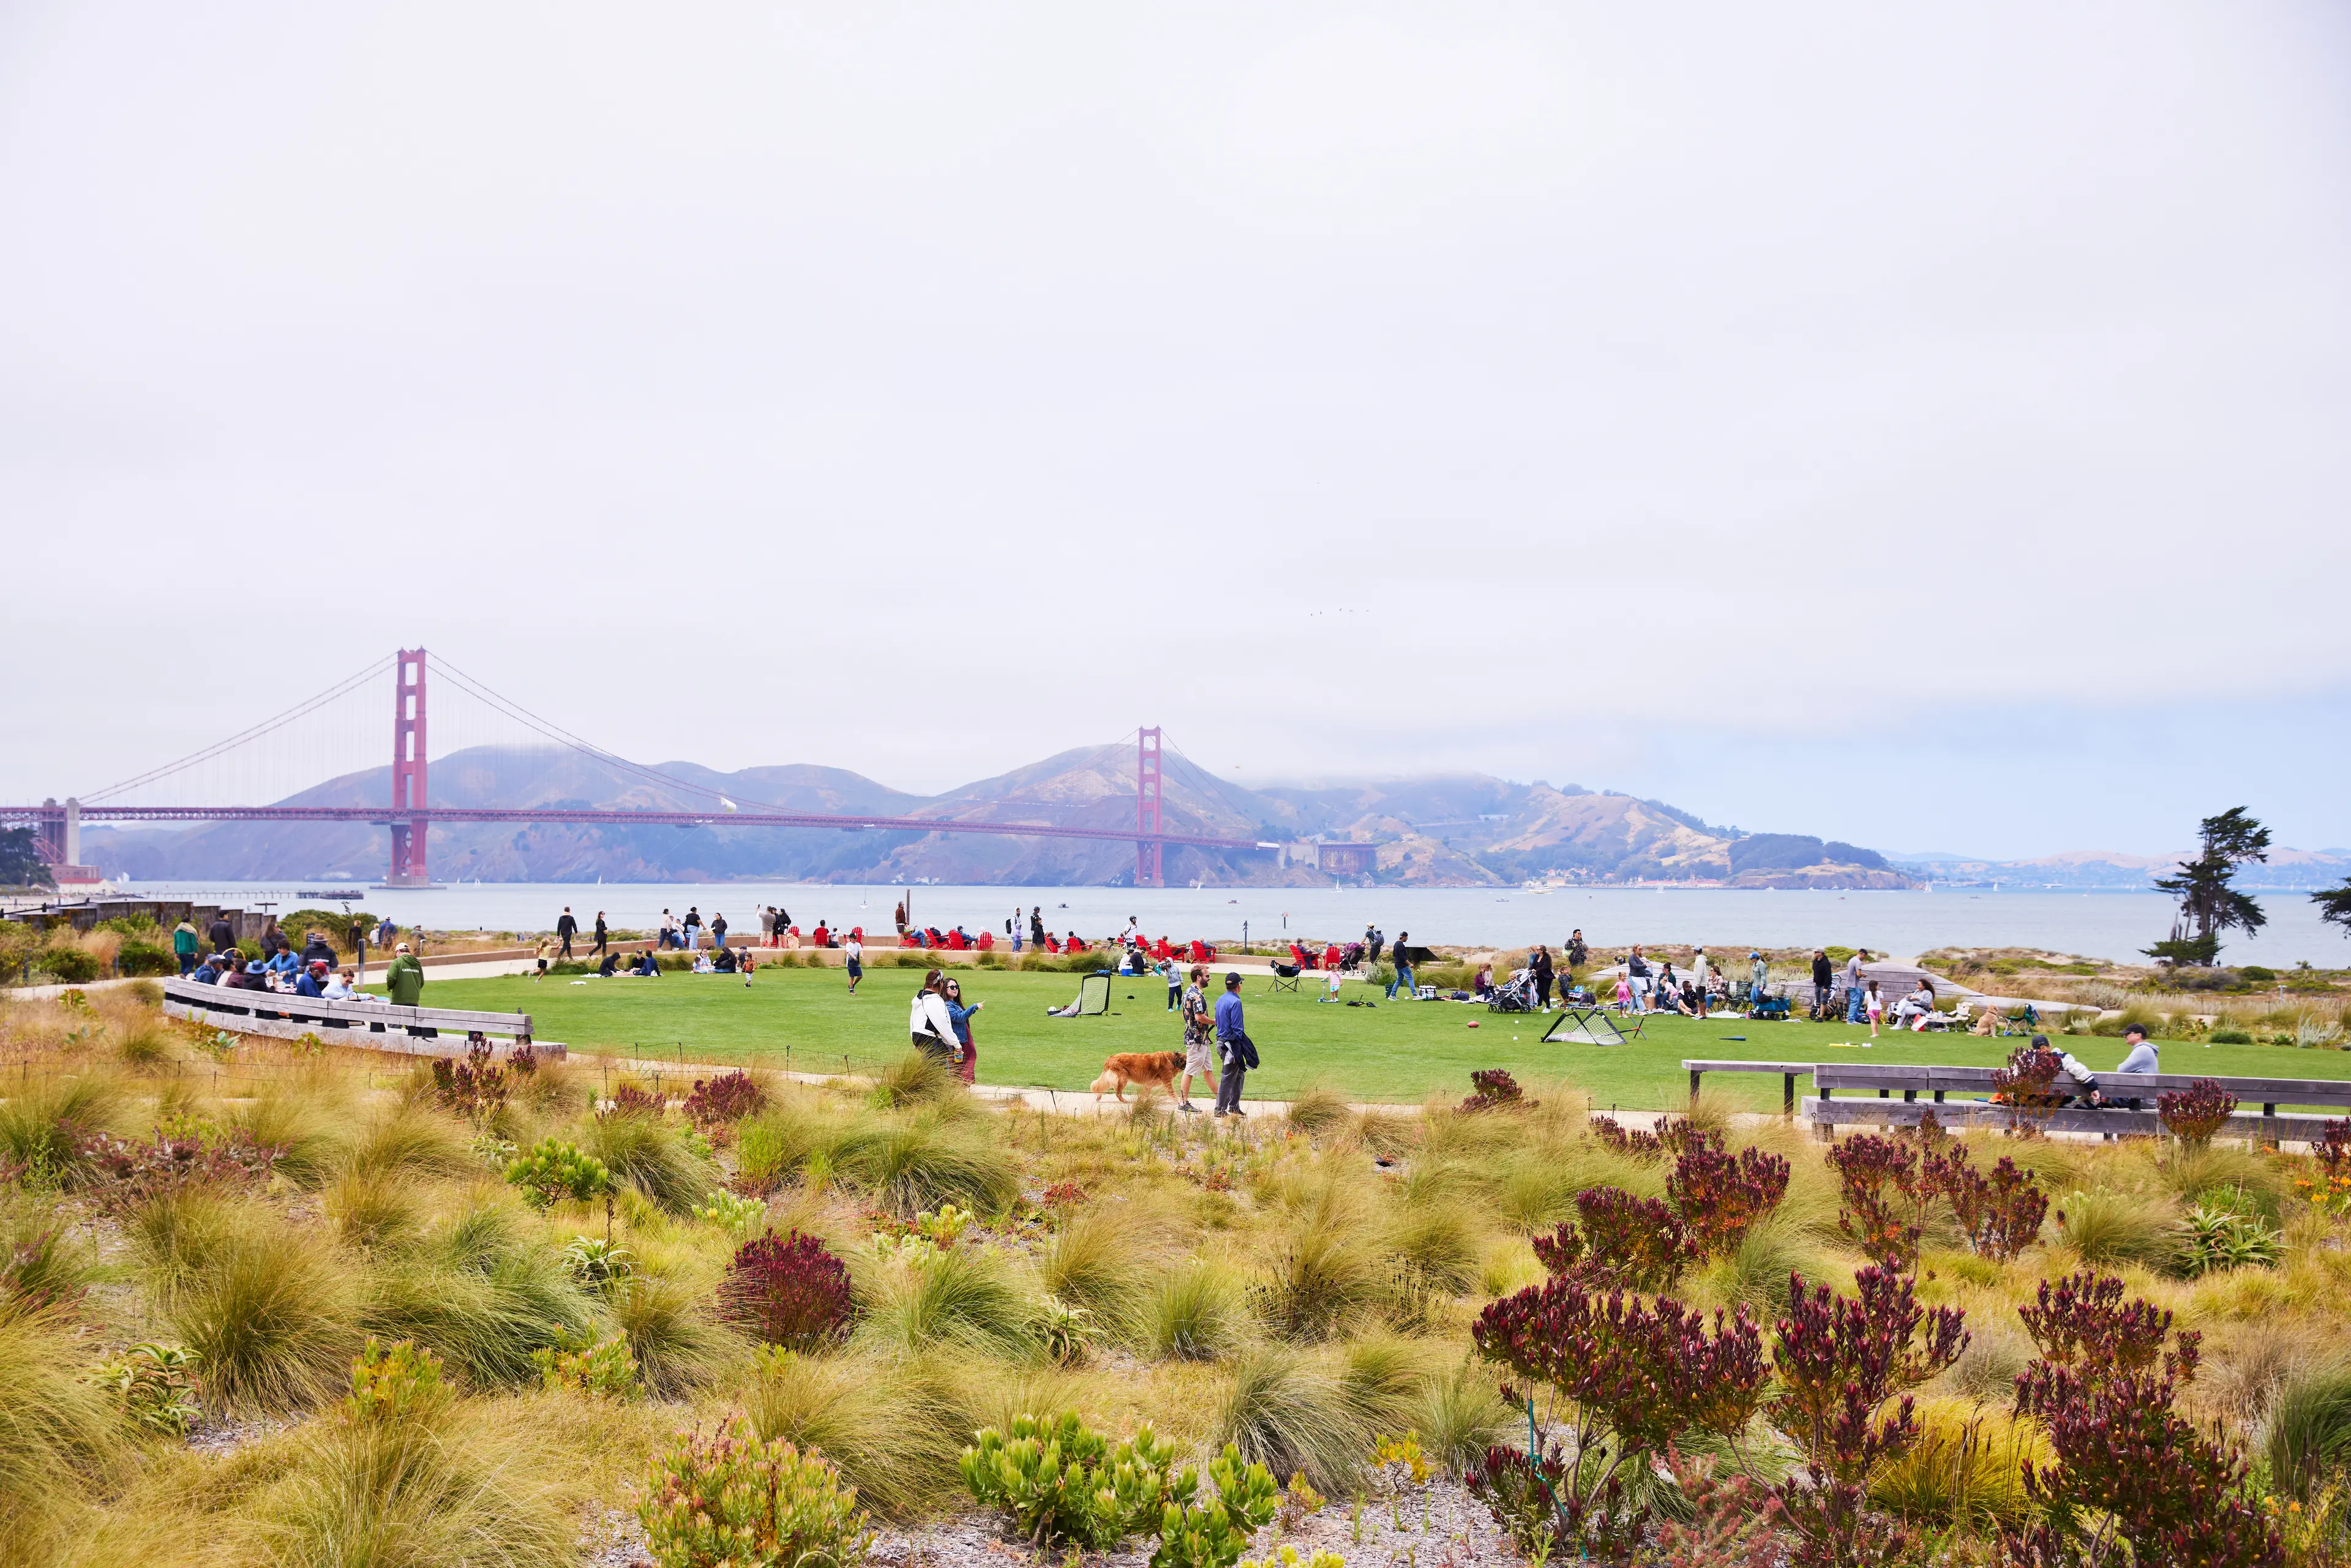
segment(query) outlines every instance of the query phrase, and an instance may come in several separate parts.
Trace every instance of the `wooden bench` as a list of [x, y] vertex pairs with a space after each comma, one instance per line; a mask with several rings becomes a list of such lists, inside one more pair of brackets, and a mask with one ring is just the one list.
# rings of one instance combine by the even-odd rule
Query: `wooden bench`
[[[2163, 1130], [2155, 1102], [2160, 1093], [2188, 1090], [2210, 1075], [2102, 1073], [2098, 1091], [2112, 1100], [2136, 1099], [2143, 1103], [2138, 1110], [2114, 1103], [2020, 1113], [2009, 1105], [1991, 1103], [1996, 1069], [1970, 1066], [1822, 1063], [1812, 1066], [1815, 1094], [1807, 1101], [1806, 1117], [1824, 1137], [1844, 1124], [1914, 1125], [1929, 1111], [1947, 1125], [2007, 1125], [2022, 1113], [2046, 1130], [2123, 1135], [2158, 1135]], [[2243, 1104], [2260, 1103], [2261, 1113], [2231, 1114], [2220, 1132], [2267, 1144], [2315, 1141], [2329, 1116], [2280, 1113], [2280, 1106], [2313, 1107], [2339, 1112], [2351, 1110], [2351, 1081], [2217, 1077], [2211, 1079]], [[1836, 1101], [1838, 1090], [1876, 1092], [1873, 1099]]]
[[163, 981], [165, 1015], [237, 1033], [290, 1040], [314, 1034], [326, 1044], [414, 1055], [455, 1058], [465, 1054], [474, 1037], [504, 1037], [507, 1049], [529, 1044], [541, 1055], [561, 1059], [567, 1051], [560, 1043], [535, 1041], [530, 1015], [319, 999], [170, 978]]
[[1688, 1072], [1691, 1099], [1695, 1101], [1699, 1092], [1702, 1076], [1708, 1072], [1779, 1073], [1783, 1080], [1783, 1114], [1792, 1116], [1795, 1112], [1797, 1078], [1814, 1071], [1813, 1064], [1752, 1061], [1704, 1061], [1684, 1060], [1681, 1066]]

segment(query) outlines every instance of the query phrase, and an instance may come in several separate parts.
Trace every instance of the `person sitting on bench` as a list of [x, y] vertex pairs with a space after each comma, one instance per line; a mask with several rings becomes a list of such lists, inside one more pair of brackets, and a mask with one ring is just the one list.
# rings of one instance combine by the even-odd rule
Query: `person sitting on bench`
[[[2145, 1027], [2134, 1023], [2125, 1029], [2124, 1037], [2129, 1049], [2124, 1060], [2116, 1071], [2118, 1075], [2141, 1075], [2155, 1074], [2160, 1071], [2158, 1051], [2149, 1040]], [[2136, 1110], [2143, 1108], [2143, 1100], [2137, 1098], [2129, 1098], [2118, 1102], [2128, 1109]]]

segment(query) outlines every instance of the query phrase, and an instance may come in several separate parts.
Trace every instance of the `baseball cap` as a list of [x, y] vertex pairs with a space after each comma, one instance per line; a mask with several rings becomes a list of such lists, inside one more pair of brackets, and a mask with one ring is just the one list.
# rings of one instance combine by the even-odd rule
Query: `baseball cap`
[[1241, 982], [1241, 976], [1237, 972], [1228, 972], [1225, 978], [1225, 982], [1228, 987], [1238, 987]]

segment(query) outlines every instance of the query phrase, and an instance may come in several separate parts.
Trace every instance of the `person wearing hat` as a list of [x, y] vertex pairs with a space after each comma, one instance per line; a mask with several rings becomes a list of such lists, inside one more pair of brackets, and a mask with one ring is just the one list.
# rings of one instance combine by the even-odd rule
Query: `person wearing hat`
[[310, 961], [298, 977], [295, 984], [295, 995], [310, 998], [323, 998], [330, 966], [325, 959]]
[[1760, 1005], [1767, 996], [1769, 967], [1767, 961], [1758, 949], [1750, 952], [1751, 977], [1750, 987], [1750, 1005]]
[[[2147, 1028], [2135, 1022], [2126, 1028], [2124, 1037], [2128, 1049], [2126, 1057], [2116, 1070], [2116, 1074], [2145, 1075], [2160, 1073], [2158, 1052], [2148, 1038]], [[2122, 1102], [2128, 1109], [2141, 1109], [2142, 1101], [2133, 1098]]]
[[226, 988], [262, 990], [268, 989], [267, 967], [263, 961], [256, 959], [239, 966], [233, 964], [223, 983]]
[[425, 977], [420, 960], [412, 953], [408, 945], [403, 942], [398, 946], [395, 956], [386, 973], [385, 983], [390, 1000], [395, 1005], [411, 1007], [419, 1006]]
[[1217, 1080], [1214, 1114], [1244, 1117], [1240, 1105], [1245, 1072], [1259, 1066], [1259, 1055], [1245, 1030], [1243, 1007], [1238, 992], [1242, 978], [1238, 972], [1229, 972], [1225, 978], [1225, 990], [1215, 1007], [1215, 1025], [1219, 1058], [1224, 1069]]

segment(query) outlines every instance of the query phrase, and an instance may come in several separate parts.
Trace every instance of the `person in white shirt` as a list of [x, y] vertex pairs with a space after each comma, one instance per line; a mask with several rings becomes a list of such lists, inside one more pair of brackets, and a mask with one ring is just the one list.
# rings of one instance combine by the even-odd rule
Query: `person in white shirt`
[[849, 994], [853, 996], [862, 977], [862, 941], [852, 932], [844, 944], [844, 948], [849, 983]]
[[354, 972], [348, 967], [328, 981], [322, 992], [324, 999], [341, 1001], [348, 1001], [355, 998]]

